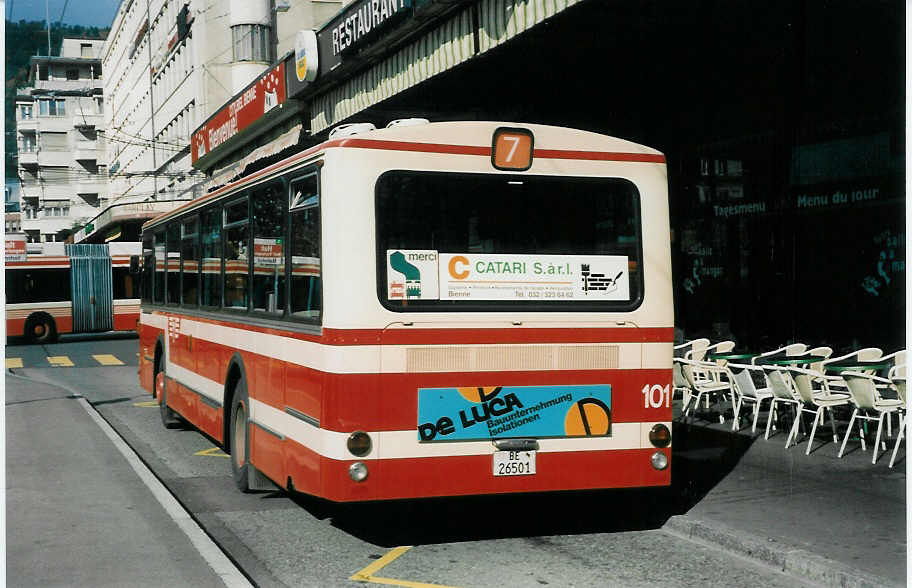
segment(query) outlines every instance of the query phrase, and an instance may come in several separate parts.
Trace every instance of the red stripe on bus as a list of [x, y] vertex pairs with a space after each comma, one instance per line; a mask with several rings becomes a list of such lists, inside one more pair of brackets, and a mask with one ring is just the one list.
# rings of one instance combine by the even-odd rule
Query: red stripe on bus
[[604, 161], [636, 162], [653, 163], [666, 163], [665, 155], [659, 154], [612, 152], [581, 151], [567, 150], [545, 150], [535, 149], [533, 158], [566, 159]]
[[[626, 327], [584, 328], [565, 327], [545, 328], [505, 328], [475, 329], [444, 328], [438, 329], [342, 329], [324, 328], [321, 335], [297, 332], [277, 327], [264, 327], [242, 322], [193, 316], [186, 319], [265, 334], [276, 335], [328, 345], [346, 346], [353, 345], [416, 345], [547, 343], [672, 343], [674, 334], [673, 327]], [[164, 312], [159, 314], [170, 317], [181, 315]]]
[[337, 141], [333, 147], [358, 148], [384, 150], [466, 155], [491, 156], [491, 146], [475, 146], [395, 141], [355, 138], [348, 138]]
[[[490, 157], [492, 153], [491, 146], [478, 146], [392, 141], [358, 138], [345, 138], [327, 141], [291, 156], [264, 169], [217, 189], [212, 193], [187, 203], [147, 222], [150, 226], [176, 216], [186, 209], [199, 207], [215, 199], [229, 191], [262, 178], [284, 167], [288, 167], [321, 151], [337, 147], [464, 155], [470, 155]], [[534, 149], [534, 158], [577, 160], [667, 163], [663, 154], [652, 154], [571, 150], [556, 150]]]
[[379, 344], [402, 345], [503, 344], [540, 343], [634, 343], [673, 342], [673, 327], [626, 328], [620, 327], [594, 328], [518, 328], [462, 329], [391, 329], [387, 330], [353, 329], [323, 329], [322, 343], [332, 345], [351, 345], [375, 342]]

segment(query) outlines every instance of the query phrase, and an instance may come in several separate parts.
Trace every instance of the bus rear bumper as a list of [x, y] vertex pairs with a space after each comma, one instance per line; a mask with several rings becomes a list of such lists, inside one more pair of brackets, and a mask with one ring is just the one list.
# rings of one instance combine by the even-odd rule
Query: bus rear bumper
[[[353, 482], [348, 469], [359, 460], [342, 461], [320, 458], [322, 496], [332, 501], [342, 502], [492, 494], [667, 486], [671, 483], [671, 449], [640, 448], [640, 449], [551, 453], [539, 452], [536, 457], [536, 473], [531, 475], [493, 476], [493, 455], [363, 460], [368, 470], [368, 478], [361, 482]], [[661, 451], [668, 459], [668, 466], [659, 471], [652, 465], [652, 455]], [[300, 489], [308, 485], [295, 483], [295, 487]]]

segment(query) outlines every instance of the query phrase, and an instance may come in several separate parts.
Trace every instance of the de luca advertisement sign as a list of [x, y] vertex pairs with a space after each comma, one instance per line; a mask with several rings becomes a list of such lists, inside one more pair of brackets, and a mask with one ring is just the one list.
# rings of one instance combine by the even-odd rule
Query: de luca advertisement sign
[[443, 253], [433, 250], [388, 250], [387, 255], [387, 299], [392, 300], [547, 301], [625, 301], [630, 299], [630, 282], [627, 256], [609, 255], [526, 255], [463, 253]]

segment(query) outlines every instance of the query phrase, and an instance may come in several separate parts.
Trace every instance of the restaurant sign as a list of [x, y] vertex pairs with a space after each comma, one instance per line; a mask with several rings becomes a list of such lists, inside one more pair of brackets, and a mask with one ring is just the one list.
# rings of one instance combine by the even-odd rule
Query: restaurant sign
[[391, 30], [391, 25], [400, 20], [410, 13], [413, 0], [358, 0], [352, 4], [320, 31], [319, 38], [319, 49], [321, 57], [320, 71], [325, 72], [333, 69], [341, 64], [344, 55], [371, 44], [380, 38], [383, 33]]
[[193, 133], [191, 144], [192, 163], [196, 163], [199, 159], [248, 127], [265, 114], [285, 102], [286, 97], [285, 74], [285, 66], [283, 61], [269, 70], [244, 90]]

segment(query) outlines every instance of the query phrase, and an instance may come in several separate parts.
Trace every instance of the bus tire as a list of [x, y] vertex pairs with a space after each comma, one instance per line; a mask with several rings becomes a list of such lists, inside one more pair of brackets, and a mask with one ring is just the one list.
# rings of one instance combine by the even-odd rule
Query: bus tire
[[28, 341], [32, 343], [38, 344], [53, 343], [57, 338], [57, 334], [56, 325], [54, 319], [46, 313], [35, 313], [27, 319], [24, 330], [24, 334]]
[[167, 406], [167, 387], [165, 375], [164, 371], [159, 371], [156, 376], [155, 386], [159, 399], [159, 403], [160, 415], [163, 426], [167, 429], [173, 429], [178, 427], [181, 423], [180, 417], [174, 410]]
[[242, 375], [235, 385], [231, 407], [229, 433], [229, 447], [231, 458], [232, 471], [235, 484], [240, 491], [246, 493], [251, 491], [249, 484], [249, 456], [250, 452], [249, 419], [249, 399], [245, 379]]

